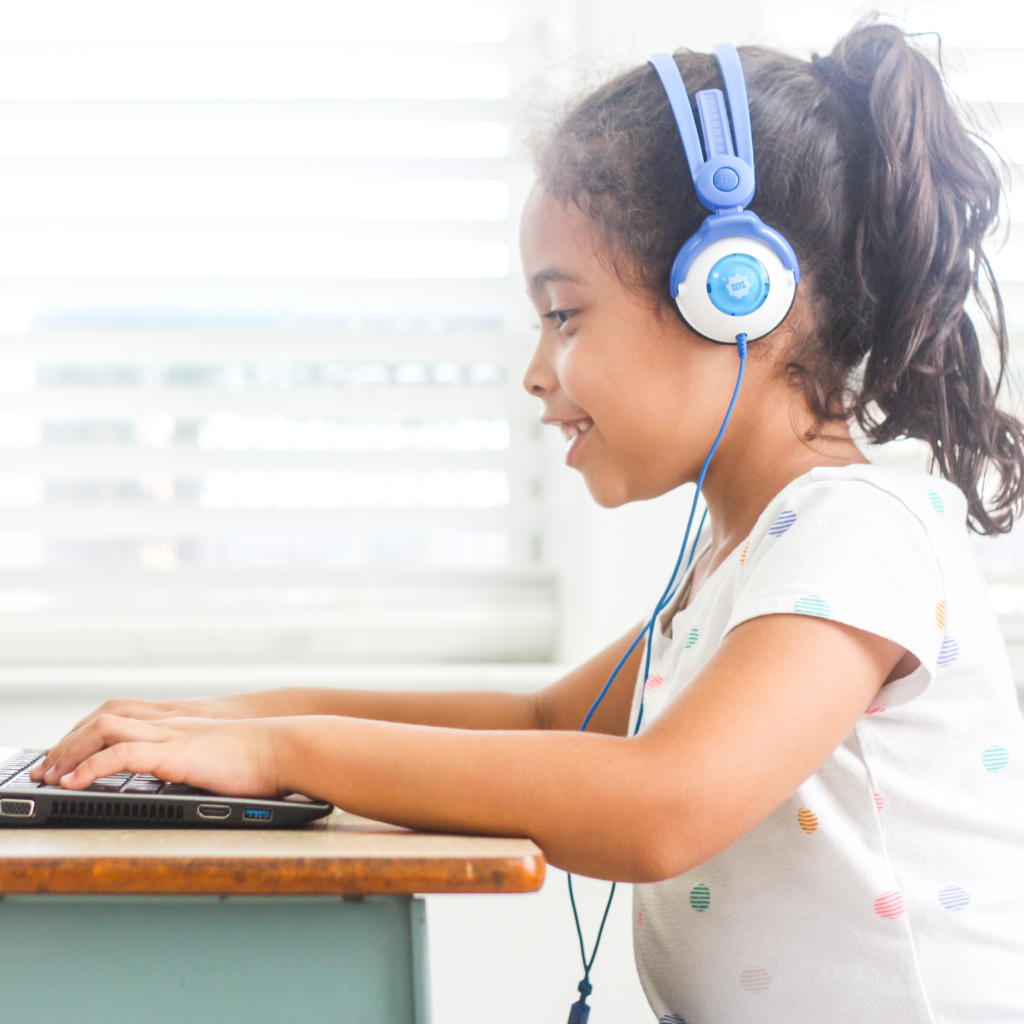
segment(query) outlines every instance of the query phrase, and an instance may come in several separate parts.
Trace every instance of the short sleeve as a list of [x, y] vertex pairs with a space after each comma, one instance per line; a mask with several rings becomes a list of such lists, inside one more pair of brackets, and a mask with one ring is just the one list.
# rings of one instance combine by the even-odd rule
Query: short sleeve
[[752, 618], [776, 614], [799, 614], [831, 619], [890, 640], [916, 655], [922, 665], [909, 675], [884, 686], [869, 711], [902, 705], [923, 693], [931, 683], [942, 644], [945, 621], [944, 587], [940, 565], [921, 519], [894, 493], [864, 480], [825, 480], [811, 481], [778, 497], [761, 517], [740, 557], [742, 563], [737, 595], [726, 631]]

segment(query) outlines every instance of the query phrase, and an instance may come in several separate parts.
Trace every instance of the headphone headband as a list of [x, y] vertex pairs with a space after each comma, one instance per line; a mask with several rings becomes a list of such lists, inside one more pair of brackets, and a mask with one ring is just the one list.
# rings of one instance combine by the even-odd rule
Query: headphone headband
[[737, 154], [750, 168], [753, 173], [755, 169], [752, 134], [749, 112], [749, 102], [744, 75], [737, 50], [732, 44], [720, 44], [712, 48], [720, 69], [725, 87], [736, 145]]
[[659, 77], [672, 109], [690, 169], [691, 177], [695, 180], [704, 160], [701, 144], [683, 78], [673, 57], [667, 53], [653, 53], [648, 56], [648, 60], [653, 66]]
[[[665, 53], [651, 54], [648, 58], [662, 82], [678, 127], [692, 178], [700, 201], [712, 212], [739, 212], [751, 201], [756, 188], [752, 138], [744, 77], [737, 50], [729, 43], [713, 48], [726, 89], [726, 97], [719, 89], [702, 90], [695, 95], [704, 133], [703, 150], [683, 78], [673, 57]], [[732, 132], [737, 136], [734, 150]]]

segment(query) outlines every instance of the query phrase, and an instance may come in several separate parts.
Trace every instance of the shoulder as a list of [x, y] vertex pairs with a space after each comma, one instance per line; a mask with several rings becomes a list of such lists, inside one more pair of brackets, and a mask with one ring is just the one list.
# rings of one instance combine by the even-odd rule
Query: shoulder
[[[965, 522], [960, 518], [960, 539], [946, 541], [938, 534], [946, 518], [955, 519], [965, 509], [956, 489], [925, 475], [881, 467], [862, 465], [814, 470], [792, 482], [764, 510], [740, 554], [736, 588], [741, 603], [827, 615], [826, 609], [849, 609], [847, 623], [861, 627], [867, 616], [853, 613], [853, 607], [880, 609], [909, 601], [926, 618], [934, 619], [934, 607], [943, 598], [945, 553], [954, 543], [967, 544]], [[932, 490], [944, 509], [941, 516], [928, 494]]]
[[739, 558], [734, 577], [734, 601], [729, 627], [762, 615], [797, 614], [829, 619], [890, 640], [914, 654], [926, 669], [917, 690], [926, 685], [943, 641], [946, 551], [956, 544], [967, 545], [966, 504], [956, 488], [928, 475], [869, 465], [814, 470], [792, 482], [765, 509]]
[[939, 533], [946, 533], [951, 526], [966, 536], [966, 500], [960, 491], [947, 481], [922, 473], [888, 467], [861, 464], [844, 467], [817, 468], [790, 483], [765, 509], [751, 534], [751, 542], [754, 547], [764, 538], [777, 538], [787, 534], [823, 541], [832, 536], [840, 541], [873, 536], [878, 544], [886, 544], [886, 540], [917, 538], [933, 545]]

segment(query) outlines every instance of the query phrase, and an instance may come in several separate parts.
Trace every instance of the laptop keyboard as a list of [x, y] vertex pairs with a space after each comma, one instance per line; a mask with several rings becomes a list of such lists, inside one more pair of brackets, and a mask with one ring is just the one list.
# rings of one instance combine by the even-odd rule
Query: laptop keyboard
[[[203, 795], [210, 791], [183, 784], [166, 782], [150, 774], [122, 772], [96, 780], [82, 792], [121, 793], [156, 795]], [[53, 789], [60, 788], [31, 780], [29, 774], [32, 766], [44, 756], [36, 752], [28, 752], [6, 763], [0, 770], [0, 789], [12, 788], [27, 789]]]

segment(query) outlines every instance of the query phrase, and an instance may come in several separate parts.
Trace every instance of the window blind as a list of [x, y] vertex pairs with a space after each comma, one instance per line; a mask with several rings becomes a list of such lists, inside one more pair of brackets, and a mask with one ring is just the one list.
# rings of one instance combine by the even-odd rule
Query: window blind
[[373, 9], [303, 0], [288, 5], [220, 0], [166, 5], [46, 1], [26, 6], [4, 4], [0, 31], [0, 507], [0, 660], [13, 663], [94, 661], [541, 660], [554, 650], [555, 585], [543, 562], [540, 456], [534, 410], [518, 384], [529, 343], [516, 276], [514, 215], [530, 176], [509, 148], [509, 95], [531, 70], [527, 31], [498, 6], [440, 1]]

